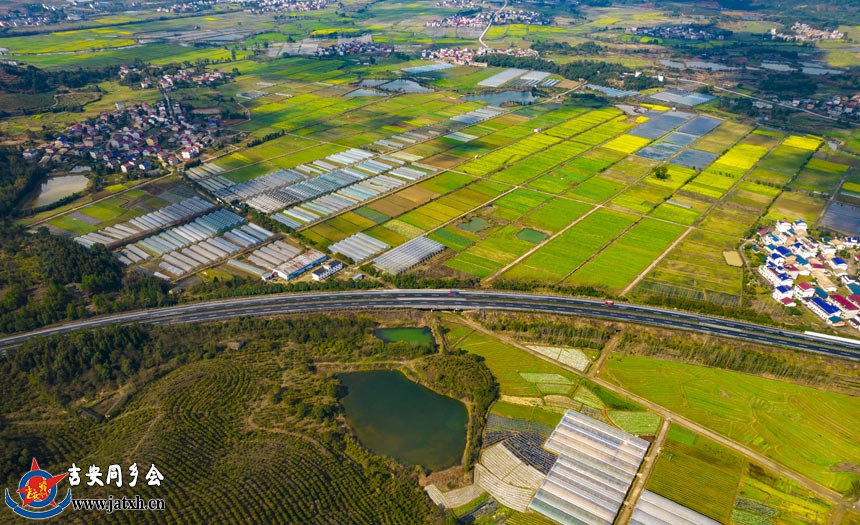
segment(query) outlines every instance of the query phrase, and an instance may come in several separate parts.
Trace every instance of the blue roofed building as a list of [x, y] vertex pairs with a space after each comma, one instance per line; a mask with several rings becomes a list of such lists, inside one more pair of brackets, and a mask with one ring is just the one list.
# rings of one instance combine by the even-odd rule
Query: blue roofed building
[[805, 303], [810, 310], [822, 319], [827, 321], [832, 324], [830, 318], [836, 316], [841, 322], [840, 310], [836, 307], [827, 303], [825, 300], [819, 297], [814, 297]]

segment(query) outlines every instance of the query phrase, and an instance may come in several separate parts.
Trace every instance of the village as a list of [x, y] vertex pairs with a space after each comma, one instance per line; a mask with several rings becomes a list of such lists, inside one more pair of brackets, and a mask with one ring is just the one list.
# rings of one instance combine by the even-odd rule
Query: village
[[214, 0], [195, 0], [190, 2], [176, 3], [169, 6], [161, 6], [156, 8], [156, 12], [161, 13], [196, 13], [213, 8], [216, 3]]
[[500, 11], [493, 13], [484, 12], [471, 15], [454, 15], [430, 21], [425, 24], [428, 27], [462, 27], [481, 28], [486, 26], [491, 23], [502, 24], [519, 24], [542, 25], [551, 25], [551, 20], [537, 12], [520, 10], [518, 11]]
[[794, 41], [801, 42], [829, 40], [839, 40], [844, 38], [845, 34], [838, 30], [819, 30], [805, 23], [797, 22], [790, 27], [791, 33], [786, 33], [778, 32], [774, 27], [770, 30], [769, 34], [772, 40]]
[[769, 111], [773, 109], [775, 104], [792, 107], [804, 110], [822, 112], [831, 118], [838, 119], [856, 119], [859, 113], [857, 109], [860, 104], [860, 94], [849, 95], [835, 95], [824, 99], [795, 97], [790, 99], [781, 99], [775, 95], [764, 97], [768, 102], [764, 100], [757, 100], [752, 102], [752, 106], [757, 109]]
[[245, 11], [249, 13], [255, 14], [289, 12], [308, 12], [323, 9], [329, 4], [329, 0], [251, 0], [240, 2], [246, 7]]
[[91, 159], [105, 168], [131, 174], [146, 173], [157, 171], [159, 167], [170, 168], [195, 159], [200, 155], [201, 150], [214, 142], [221, 123], [218, 115], [194, 116], [185, 112], [177, 102], [169, 106], [163, 99], [154, 104], [144, 103], [127, 107], [122, 103], [117, 103], [117, 110], [103, 112], [97, 117], [68, 127], [65, 133], [55, 139], [24, 151], [23, 158], [28, 161], [38, 162], [42, 166], [77, 163], [83, 159]]
[[156, 80], [142, 72], [135, 66], [120, 65], [118, 75], [121, 81], [130, 78], [140, 78], [139, 87], [142, 89], [151, 89], [156, 82], [161, 91], [170, 91], [179, 87], [186, 87], [195, 85], [199, 86], [203, 85], [211, 87], [230, 80], [232, 76], [224, 73], [217, 69], [198, 71], [194, 69], [181, 69], [172, 74], [165, 74]]
[[470, 9], [475, 7], [477, 5], [471, 0], [441, 0], [436, 2], [435, 6], [443, 8]]
[[340, 56], [363, 55], [389, 54], [396, 49], [392, 46], [374, 43], [371, 41], [363, 41], [356, 39], [352, 39], [328, 46], [317, 48], [314, 52], [314, 56]]
[[474, 58], [494, 54], [501, 54], [518, 57], [538, 57], [538, 52], [532, 49], [512, 48], [497, 49], [491, 48], [479, 48], [475, 51], [469, 48], [458, 48], [448, 48], [430, 49], [422, 51], [421, 56], [423, 59], [436, 60], [448, 62], [458, 65], [467, 65], [479, 67], [486, 67], [486, 64], [482, 62], [473, 62]]
[[688, 24], [686, 25], [658, 26], [648, 27], [632, 27], [627, 29], [627, 32], [635, 35], [669, 39], [692, 40], [711, 40], [715, 39], [722, 40], [723, 37], [706, 30], [706, 26]]
[[751, 250], [765, 256], [765, 264], [758, 267], [758, 272], [773, 290], [772, 295], [774, 300], [787, 307], [802, 305], [829, 325], [838, 327], [848, 325], [860, 331], [860, 280], [855, 275], [860, 256], [856, 250], [860, 247], [860, 237], [837, 237], [816, 239], [808, 234], [806, 222], [798, 219], [792, 222], [779, 220], [772, 229], [762, 229], [757, 232], [758, 243]]

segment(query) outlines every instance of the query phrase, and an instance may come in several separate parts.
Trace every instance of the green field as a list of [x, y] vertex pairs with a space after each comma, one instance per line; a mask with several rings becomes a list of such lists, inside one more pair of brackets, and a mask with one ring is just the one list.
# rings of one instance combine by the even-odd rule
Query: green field
[[749, 464], [738, 488], [737, 498], [732, 516], [733, 521], [740, 524], [777, 523], [823, 525], [827, 523], [832, 507], [816, 495], [794, 482], [783, 477], [778, 477], [753, 464]]
[[550, 282], [559, 282], [566, 278], [568, 274], [590, 258], [593, 254], [612, 240], [635, 222], [635, 216], [606, 210], [598, 210], [544, 245], [536, 252], [503, 274], [504, 278], [521, 279]]
[[550, 427], [555, 427], [559, 422], [563, 416], [562, 412], [548, 409], [536, 406], [528, 406], [511, 403], [503, 401], [498, 401], [492, 405], [491, 412], [504, 417], [538, 423]]
[[621, 289], [638, 275], [677, 238], [686, 229], [682, 226], [651, 219], [643, 219], [608, 247], [597, 255], [564, 282], [568, 285], [584, 285], [615, 290]]
[[860, 428], [860, 400], [849, 396], [733, 372], [647, 358], [626, 356], [610, 360], [603, 376], [642, 396], [747, 446], [803, 474], [839, 491], [847, 491], [860, 475], [831, 469], [843, 462], [860, 463], [860, 444], [856, 439], [855, 429]]
[[726, 524], [730, 521], [735, 501], [735, 494], [746, 463], [743, 457], [730, 451], [708, 439], [672, 423], [661, 453], [646, 486], [647, 489], [718, 521]]
[[556, 199], [549, 202], [545, 205], [529, 214], [521, 220], [523, 224], [540, 230], [548, 231], [554, 233], [560, 230], [572, 221], [577, 219], [591, 209], [589, 205], [579, 202], [562, 199]]
[[490, 336], [460, 324], [448, 323], [445, 327], [449, 330], [447, 340], [456, 347], [484, 358], [488, 367], [496, 378], [502, 394], [521, 397], [538, 397], [542, 395], [535, 377], [531, 377], [526, 374], [555, 374], [571, 384], [579, 382], [577, 376], [551, 363]]
[[647, 412], [641, 412], [619, 411], [614, 410], [609, 412], [609, 417], [612, 422], [627, 432], [637, 435], [652, 435], [656, 433], [660, 426], [661, 420], [660, 416]]
[[737, 241], [735, 237], [695, 229], [673, 249], [646, 277], [637, 287], [635, 293], [687, 298], [734, 306], [739, 305], [742, 281], [741, 269], [728, 266], [721, 257], [722, 250], [735, 249]]

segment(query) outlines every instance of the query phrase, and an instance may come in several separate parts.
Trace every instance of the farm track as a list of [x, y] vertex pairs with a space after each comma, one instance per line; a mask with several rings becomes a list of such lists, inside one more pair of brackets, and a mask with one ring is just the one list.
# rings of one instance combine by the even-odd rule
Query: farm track
[[[581, 201], [562, 195], [557, 197], [593, 205], [595, 207], [587, 213], [537, 245], [526, 253], [485, 279], [486, 282], [490, 282], [527, 258], [542, 248], [576, 224], [599, 209], [618, 209], [612, 206], [611, 201], [630, 188], [646, 179], [651, 174], [649, 173], [629, 183], [600, 203], [596, 204]], [[691, 226], [668, 247], [642, 272], [622, 291], [621, 296], [625, 295], [673, 249], [694, 229], [710, 232], [710, 230], [698, 227], [701, 222], [744, 177], [741, 177], [718, 199], [706, 210], [693, 226]], [[563, 277], [558, 283], [563, 282], [601, 253], [610, 247], [617, 240], [642, 221], [647, 215], [642, 213], [637, 220], [618, 235], [609, 241], [599, 250]], [[613, 140], [614, 137], [594, 146], [580, 155], [592, 151]], [[665, 219], [650, 217], [650, 219], [673, 224], [677, 224]], [[540, 175], [525, 182], [526, 184], [541, 176]], [[735, 144], [744, 139], [747, 134], [737, 140]], [[588, 129], [591, 129], [602, 124], [598, 124]], [[651, 142], [659, 141], [661, 137]], [[673, 130], [665, 135], [671, 134]], [[532, 190], [544, 193], [539, 190]]]
[[[839, 194], [839, 190], [846, 181], [849, 176], [851, 170], [847, 170], [843, 175], [838, 184], [835, 191], [833, 193], [829, 198], [827, 202], [822, 209], [815, 221], [814, 226], [818, 227], [820, 223], [827, 211], [830, 207], [836, 200]], [[793, 176], [792, 180], [795, 178]]]
[[[663, 423], [660, 433], [668, 433], [669, 422], [675, 422], [726, 447], [753, 462], [763, 466], [799, 484], [818, 496], [835, 503], [834, 510], [850, 507], [854, 502], [847, 500], [839, 493], [782, 465], [687, 418], [674, 413], [664, 407], [645, 398], [624, 389], [614, 383], [602, 378], [588, 375], [561, 362], [553, 360], [532, 350], [515, 340], [489, 330], [477, 323], [467, 319], [467, 323], [470, 328], [503, 341], [535, 356], [553, 363], [578, 376], [589, 380], [610, 391], [632, 400], [662, 417]], [[639, 481], [644, 486], [656, 460], [647, 467], [647, 475], [643, 475]], [[635, 506], [632, 491], [625, 502], [631, 507]], [[651, 457], [652, 447], [646, 457]], [[620, 519], [615, 523], [626, 523]], [[644, 469], [640, 474], [646, 474]]]
[[[373, 202], [380, 200], [393, 194], [416, 185], [428, 179], [422, 178], [407, 183], [390, 192], [383, 193], [349, 207], [340, 210], [320, 220], [300, 226], [296, 231], [302, 231], [309, 228], [342, 215]], [[401, 151], [437, 139], [438, 135], [424, 140], [419, 140], [412, 144], [408, 144], [401, 148], [393, 149], [387, 152], [376, 155], [390, 155], [391, 153]], [[476, 177], [473, 175], [459, 171], [458, 172], [455, 168], [469, 162], [470, 159], [465, 159], [460, 163], [448, 168], [440, 168], [440, 172], [446, 171], [472, 177]], [[534, 105], [544, 104], [570, 93], [582, 87], [578, 86], [569, 90], [537, 103]], [[511, 110], [505, 112], [480, 122], [486, 122], [510, 114]], [[472, 124], [449, 129], [457, 132], [477, 124]], [[430, 200], [426, 204], [456, 191], [456, 189]], [[343, 146], [337, 142], [323, 141], [318, 141], [324, 144], [330, 144], [338, 146]], [[486, 153], [488, 154], [497, 151], [509, 145], [508, 143]], [[494, 172], [481, 177], [476, 178], [480, 180], [487, 180], [490, 175]], [[390, 217], [393, 218], [399, 217], [399, 215]], [[287, 133], [287, 135], [293, 135], [293, 133]], [[402, 214], [408, 213], [409, 209]], [[464, 217], [461, 214], [458, 218]], [[297, 137], [304, 138], [297, 135]]]
[[643, 279], [670, 253], [693, 231], [697, 228], [690, 226], [657, 257], [622, 290], [620, 294], [622, 296], [627, 296], [635, 287]]
[[671, 418], [663, 418], [661, 426], [656, 435], [654, 441], [650, 446], [644, 458], [640, 471], [636, 474], [632, 485], [627, 494], [617, 517], [614, 523], [623, 524], [628, 523], [630, 518], [643, 491], [653, 471], [658, 460], [669, 431], [672, 422]]
[[[492, 26], [492, 17], [490, 22], [479, 37], [478, 40], [481, 45], [486, 49], [489, 49], [489, 47], [483, 40], [484, 37], [489, 30]], [[493, 16], [504, 10], [508, 4], [508, 0], [505, 0], [503, 6], [495, 12], [494, 12]]]
[[[675, 78], [680, 82], [687, 82], [705, 86], [734, 95], [770, 104], [805, 113], [834, 122], [838, 122], [838, 119], [802, 108], [796, 107], [792, 105], [765, 99], [742, 93], [718, 86], [714, 85], [712, 86], [704, 82], [689, 79], [685, 79], [679, 76]], [[860, 126], [860, 124], [853, 122], [848, 122], [854, 126]]]
[[[542, 190], [530, 190], [557, 198], [588, 204], [594, 208], [558, 232], [552, 235], [510, 263], [483, 279], [484, 284], [490, 284], [506, 271], [520, 263], [576, 224], [600, 208], [627, 210], [612, 205], [611, 200], [648, 177], [647, 173], [634, 181], [628, 183], [617, 192], [602, 202], [597, 204], [572, 198], [566, 195], [558, 195]], [[752, 167], [743, 176], [738, 178], [722, 195], [711, 204], [692, 226], [688, 226], [686, 231], [682, 234], [665, 249], [638, 275], [623, 289], [622, 296], [630, 293], [636, 285], [682, 242], [694, 230], [711, 233], [720, 233], [701, 226], [702, 221], [710, 215], [725, 199], [745, 178], [752, 171], [766, 158], [767, 154]], [[562, 282], [609, 247], [619, 238], [642, 221], [647, 215], [634, 211], [639, 217], [636, 222], [622, 232], [567, 275], [562, 278]], [[480, 207], [476, 207], [465, 212], [438, 226], [424, 232], [424, 235], [431, 234], [456, 222], [475, 212]], [[325, 218], [329, 220], [353, 210], [362, 205], [384, 198], [391, 193], [385, 193], [377, 196], [370, 200], [340, 211]], [[534, 177], [516, 185], [510, 190], [489, 200], [484, 204], [489, 204], [507, 195], [512, 191], [523, 188], [528, 184], [541, 176], [543, 172]], [[456, 169], [471, 160], [465, 159], [460, 164], [450, 167], [445, 170], [453, 173], [474, 176]], [[537, 104], [545, 104], [580, 88], [579, 86]], [[490, 180], [493, 175], [506, 167], [505, 166], [480, 177], [479, 180]], [[517, 162], [527, 162], [529, 157], [538, 154], [553, 146], [549, 146], [537, 151]], [[603, 142], [593, 146], [586, 152], [600, 147], [607, 142], [614, 139], [610, 138]], [[428, 204], [457, 190], [452, 190], [423, 204]], [[666, 219], [651, 217], [651, 219], [671, 224], [675, 223]], [[325, 221], [322, 220], [304, 226], [298, 229], [302, 230]], [[511, 145], [507, 143], [485, 154], [489, 154]], [[741, 142], [748, 134], [738, 138], [732, 146]], [[421, 182], [415, 181], [399, 189], [404, 189]], [[585, 132], [601, 124], [597, 124], [582, 132]], [[564, 138], [560, 144], [568, 140]], [[428, 141], [422, 141], [418, 144]]]

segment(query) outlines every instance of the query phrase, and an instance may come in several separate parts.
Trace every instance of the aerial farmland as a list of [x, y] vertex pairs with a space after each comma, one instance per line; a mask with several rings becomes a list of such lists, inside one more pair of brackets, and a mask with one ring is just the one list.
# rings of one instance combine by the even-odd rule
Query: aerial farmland
[[[243, 0], [180, 3], [51, 3], [0, 10], [0, 457], [8, 513], [96, 522], [504, 524], [860, 524], [860, 418], [860, 107], [857, 6], [758, 1], [754, 9], [729, 2], [665, 3], [437, 0]], [[163, 512], [105, 513], [77, 509], [82, 502], [139, 500]], [[40, 476], [63, 490], [39, 492], [31, 481]]]

